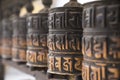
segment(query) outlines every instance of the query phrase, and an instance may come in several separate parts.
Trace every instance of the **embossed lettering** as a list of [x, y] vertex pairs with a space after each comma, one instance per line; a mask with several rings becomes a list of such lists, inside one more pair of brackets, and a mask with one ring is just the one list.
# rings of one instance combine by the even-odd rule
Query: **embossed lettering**
[[120, 38], [111, 38], [110, 41], [110, 48], [109, 46], [110, 51], [109, 54], [115, 59], [120, 59]]
[[107, 56], [107, 49], [106, 51], [107, 47], [107, 42], [106, 38], [99, 38], [101, 39], [97, 38], [99, 39], [94, 39], [93, 44], [93, 50], [96, 58], [105, 58], [106, 60]]
[[49, 57], [48, 60], [48, 64], [49, 68], [48, 66], [49, 70], [53, 71], [51, 70], [54, 70], [54, 57]]
[[63, 64], [63, 69], [66, 71], [68, 71], [72, 72], [72, 59], [70, 58], [64, 58], [65, 62]]
[[39, 36], [37, 35], [33, 35], [32, 40], [33, 43], [31, 43], [35, 46], [39, 46]]
[[85, 45], [85, 52], [84, 50], [85, 54], [89, 57], [92, 57], [92, 38], [85, 38], [84, 47]]
[[75, 69], [81, 71], [82, 69], [82, 59], [80, 58], [75, 58], [76, 62], [74, 66], [75, 66]]
[[36, 59], [37, 61], [36, 56], [36, 52], [31, 51], [27, 51], [27, 61], [36, 63], [37, 62]]
[[[108, 26], [112, 28], [116, 28], [119, 24], [120, 22], [120, 18], [119, 20], [120, 14], [119, 15], [120, 11], [120, 5], [110, 5], [112, 6], [108, 6], [107, 11], [107, 18]], [[119, 26], [118, 28], [120, 29]]]
[[40, 51], [39, 53], [38, 51], [37, 60], [38, 61], [43, 62], [47, 62], [47, 53], [42, 51]]
[[61, 70], [62, 66], [61, 68], [62, 64], [61, 66], [62, 61], [61, 63], [61, 57], [55, 57], [56, 62], [55, 63], [55, 68], [57, 68], [60, 72]]

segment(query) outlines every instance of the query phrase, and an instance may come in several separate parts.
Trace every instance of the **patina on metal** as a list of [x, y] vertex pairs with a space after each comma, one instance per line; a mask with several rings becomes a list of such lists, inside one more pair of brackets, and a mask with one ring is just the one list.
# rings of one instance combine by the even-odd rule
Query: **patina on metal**
[[0, 56], [1, 58], [2, 48], [2, 21], [0, 21]]
[[9, 11], [6, 11], [4, 15], [4, 19], [2, 21], [2, 58], [6, 59], [10, 59], [12, 54], [11, 48], [12, 46], [12, 24], [10, 19], [9, 18], [10, 14], [9, 16]]
[[[72, 80], [73, 75], [80, 75], [82, 70], [82, 60], [83, 60], [81, 44], [82, 40], [82, 7], [78, 6], [77, 7], [73, 6], [70, 7], [69, 4], [72, 2], [70, 1], [71, 2], [67, 3], [65, 7], [60, 7], [51, 9], [49, 12], [49, 26], [48, 43], [49, 52], [48, 57], [48, 70], [47, 72], [52, 74], [67, 75], [71, 75], [71, 79], [69, 80]], [[78, 4], [80, 3], [74, 2]]]
[[100, 0], [102, 1], [97, 1], [88, 3], [84, 5], [83, 18], [83, 26], [84, 30], [83, 39], [82, 44], [83, 42], [82, 51], [84, 56], [84, 60], [82, 70], [82, 74], [83, 80], [120, 80], [120, 72], [119, 74], [120, 68], [120, 0]]
[[25, 54], [26, 56], [25, 51], [25, 29], [24, 31], [25, 27], [25, 22], [24, 18], [20, 18], [19, 15], [20, 11], [20, 7], [16, 6], [13, 10], [14, 15], [12, 21], [13, 30], [12, 41], [12, 60], [16, 62], [25, 62]]
[[28, 20], [27, 24], [28, 28], [27, 39], [27, 65], [31, 67], [34, 67], [47, 68], [47, 57], [48, 51], [47, 42], [48, 26], [47, 21], [48, 23], [48, 10], [52, 2], [52, 0], [42, 0], [43, 4], [44, 4], [45, 8], [40, 11], [40, 12], [36, 14], [32, 14], [28, 17], [27, 22]]
[[78, 0], [70, 0], [69, 2], [64, 5], [64, 7], [82, 7], [82, 5], [81, 4], [76, 1]]

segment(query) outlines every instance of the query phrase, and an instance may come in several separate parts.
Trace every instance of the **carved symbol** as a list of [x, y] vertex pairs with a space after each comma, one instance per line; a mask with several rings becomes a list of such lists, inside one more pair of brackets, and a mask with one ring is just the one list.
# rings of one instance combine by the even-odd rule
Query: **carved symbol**
[[54, 69], [54, 57], [49, 57], [48, 60], [48, 69], [51, 71], [55, 70]]
[[39, 46], [39, 40], [40, 40], [38, 35], [36, 34], [35, 33], [32, 37], [32, 42], [33, 46]]
[[56, 62], [55, 63], [55, 68], [57, 68], [59, 72], [60, 71], [62, 70], [62, 64], [61, 66], [62, 61], [61, 63], [61, 57], [55, 57]]
[[41, 62], [45, 62], [46, 64], [47, 60], [47, 52], [43, 51], [39, 51], [41, 52], [38, 52], [37, 61]]
[[66, 57], [64, 58], [65, 62], [63, 64], [63, 69], [66, 71], [72, 72], [72, 59], [68, 57], [69, 58]]
[[36, 59], [37, 61], [36, 56], [36, 52], [31, 51], [27, 51], [27, 61], [35, 63], [37, 62]]
[[75, 58], [76, 62], [74, 66], [75, 66], [75, 69], [81, 71], [82, 69], [82, 59], [80, 58]]

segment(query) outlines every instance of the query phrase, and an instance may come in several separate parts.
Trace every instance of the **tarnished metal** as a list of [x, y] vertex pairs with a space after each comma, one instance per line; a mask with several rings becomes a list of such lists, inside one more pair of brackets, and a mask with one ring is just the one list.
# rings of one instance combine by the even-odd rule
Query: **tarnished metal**
[[2, 22], [0, 20], [0, 55], [1, 57], [2, 49]]
[[12, 45], [12, 25], [11, 20], [7, 19], [9, 18], [4, 18], [6, 19], [3, 19], [2, 24], [2, 57], [6, 59], [11, 58], [12, 53], [11, 49]]
[[120, 1], [118, 0], [103, 0], [101, 1], [97, 1], [88, 3], [84, 5], [83, 18], [83, 22], [84, 34], [82, 44], [84, 45], [82, 46], [83, 50], [84, 60], [82, 70], [82, 74], [83, 80], [120, 80], [120, 73], [119, 75], [120, 67]]
[[14, 19], [13, 24], [13, 37], [12, 35], [13, 41], [12, 56], [12, 60], [18, 62], [26, 62], [26, 51], [27, 47], [26, 38], [27, 31], [26, 22], [26, 18], [24, 17], [20, 18], [18, 18]]
[[48, 51], [47, 42], [48, 26], [48, 10], [52, 2], [52, 0], [42, 0], [43, 5], [44, 3], [45, 8], [42, 9], [39, 13], [35, 14], [33, 14], [29, 15], [28, 19], [26, 20], [28, 21], [27, 24], [28, 28], [27, 39], [27, 65], [33, 67], [39, 67], [43, 68], [45, 67], [46, 69], [47, 65], [47, 57]]
[[27, 41], [27, 65], [33, 67], [47, 67], [47, 55], [48, 51], [47, 46], [47, 36], [48, 30], [47, 23], [48, 13], [39, 13], [37, 14], [32, 14], [29, 16], [27, 20], [29, 22], [27, 23], [28, 25]]
[[82, 62], [83, 58], [81, 49], [82, 31], [82, 8], [78, 7], [60, 7], [58, 8], [54, 8], [49, 11], [49, 27], [48, 42], [47, 40], [48, 44], [49, 51], [48, 58], [48, 73], [64, 75], [80, 75], [81, 73]]
[[82, 5], [81, 4], [76, 1], [78, 0], [70, 0], [69, 2], [64, 5], [64, 7], [82, 7]]

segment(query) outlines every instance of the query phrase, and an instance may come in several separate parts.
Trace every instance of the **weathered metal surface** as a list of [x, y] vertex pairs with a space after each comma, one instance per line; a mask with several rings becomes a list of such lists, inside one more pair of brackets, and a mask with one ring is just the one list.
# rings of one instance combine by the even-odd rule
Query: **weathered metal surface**
[[13, 37], [12, 35], [13, 41], [12, 56], [13, 61], [20, 62], [26, 62], [26, 52], [27, 46], [26, 37], [27, 31], [26, 22], [26, 18], [24, 17], [20, 18], [16, 18], [13, 22]]
[[49, 51], [48, 58], [48, 73], [64, 75], [80, 75], [81, 73], [82, 62], [83, 58], [81, 50], [82, 33], [82, 8], [78, 7], [62, 7], [58, 8], [54, 8], [50, 10], [49, 17], [49, 27], [48, 42]]
[[48, 51], [47, 42], [48, 26], [48, 11], [52, 3], [52, 0], [42, 0], [42, 2], [44, 6], [45, 7], [41, 10], [40, 11], [39, 13], [29, 15], [27, 21], [28, 21], [27, 24], [28, 28], [27, 39], [27, 50], [28, 48], [27, 53], [27, 65], [33, 67], [41, 67], [41, 69], [43, 68], [47, 68], [47, 57]]
[[2, 24], [2, 57], [6, 59], [11, 58], [12, 53], [11, 49], [12, 45], [12, 27], [11, 20], [7, 19], [3, 19]]
[[39, 13], [37, 14], [32, 14], [28, 17], [27, 22], [28, 20], [27, 24], [28, 28], [27, 39], [27, 64], [28, 66], [37, 67], [47, 67], [47, 56], [48, 52], [47, 43], [47, 39], [48, 27], [47, 23], [48, 13]]
[[101, 1], [97, 1], [85, 4], [84, 6], [83, 17], [83, 22], [84, 34], [82, 44], [84, 45], [82, 46], [83, 50], [84, 60], [82, 70], [82, 74], [83, 80], [120, 80], [120, 73], [119, 75], [120, 67], [120, 1], [118, 0], [103, 0]]
[[0, 20], [0, 55], [1, 57], [2, 49], [2, 22]]
[[82, 5], [81, 4], [76, 1], [78, 0], [70, 0], [69, 2], [64, 5], [64, 7], [82, 7]]

